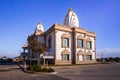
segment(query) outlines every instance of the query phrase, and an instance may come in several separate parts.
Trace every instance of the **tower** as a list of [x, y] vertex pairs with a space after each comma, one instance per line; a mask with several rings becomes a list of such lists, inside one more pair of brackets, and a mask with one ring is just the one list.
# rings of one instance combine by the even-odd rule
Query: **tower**
[[38, 24], [35, 30], [35, 35], [39, 35], [44, 32], [44, 29], [41, 23], [38, 23]]
[[64, 25], [66, 25], [72, 27], [79, 27], [79, 22], [77, 16], [73, 11], [72, 9], [69, 9], [64, 19]]

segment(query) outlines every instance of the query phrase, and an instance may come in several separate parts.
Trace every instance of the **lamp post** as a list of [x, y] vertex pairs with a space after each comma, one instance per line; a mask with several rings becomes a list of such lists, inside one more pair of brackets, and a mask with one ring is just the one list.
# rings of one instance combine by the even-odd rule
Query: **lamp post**
[[104, 54], [106, 50], [103, 50], [101, 54], [102, 61], [104, 60], [103, 57], [104, 57], [103, 53]]
[[103, 51], [101, 54], [101, 59], [103, 62]]

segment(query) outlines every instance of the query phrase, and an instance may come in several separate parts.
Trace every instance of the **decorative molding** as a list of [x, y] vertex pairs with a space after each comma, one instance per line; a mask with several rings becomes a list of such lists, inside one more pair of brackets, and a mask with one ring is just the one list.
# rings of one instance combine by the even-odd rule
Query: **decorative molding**
[[69, 33], [65, 33], [60, 37], [69, 38], [70, 38], [70, 37]]
[[77, 55], [83, 55], [84, 54], [83, 50], [79, 50], [77, 53]]
[[65, 48], [62, 52], [62, 54], [70, 54], [70, 52], [66, 49]]
[[56, 64], [54, 65], [61, 65], [68, 64], [72, 64], [72, 61], [68, 61], [60, 60], [56, 60]]
[[79, 39], [83, 39], [84, 41], [84, 37], [81, 35], [80, 35], [76, 38]]
[[89, 38], [91, 37], [89, 37], [85, 40], [88, 41], [92, 42], [93, 41]]
[[88, 50], [87, 55], [92, 55], [91, 51], [89, 51]]
[[[69, 48], [70, 46], [70, 37], [69, 33], [65, 33], [67, 32], [63, 33], [63, 35], [61, 37], [61, 47], [64, 48]], [[66, 38], [68, 39], [68, 46], [63, 46], [63, 39]]]

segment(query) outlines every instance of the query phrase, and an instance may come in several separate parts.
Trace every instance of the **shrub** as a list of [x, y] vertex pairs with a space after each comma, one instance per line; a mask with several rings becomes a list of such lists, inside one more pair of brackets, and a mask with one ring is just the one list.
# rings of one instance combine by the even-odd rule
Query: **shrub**
[[25, 69], [32, 71], [39, 72], [41, 71], [41, 67], [37, 65], [32, 65], [34, 66], [29, 66]]
[[48, 72], [55, 72], [55, 70], [54, 69], [49, 67], [48, 70]]
[[38, 72], [40, 72], [41, 68], [40, 66], [36, 65], [33, 66], [33, 71]]
[[37, 67], [36, 69], [35, 67], [35, 72], [40, 72], [41, 71], [41, 67]]
[[32, 66], [28, 66], [26, 69], [26, 70], [33, 71], [33, 67]]
[[48, 68], [44, 67], [43, 69], [42, 67], [42, 72], [54, 72], [55, 70], [51, 68]]
[[27, 70], [31, 70], [31, 66], [29, 66], [25, 69]]
[[42, 72], [48, 72], [48, 68], [44, 67], [43, 69], [42, 67]]
[[35, 65], [33, 66], [28, 66], [26, 69], [30, 71], [41, 72], [54, 72], [55, 70], [49, 67], [49, 68], [44, 67], [44, 68], [39, 67], [41, 66]]

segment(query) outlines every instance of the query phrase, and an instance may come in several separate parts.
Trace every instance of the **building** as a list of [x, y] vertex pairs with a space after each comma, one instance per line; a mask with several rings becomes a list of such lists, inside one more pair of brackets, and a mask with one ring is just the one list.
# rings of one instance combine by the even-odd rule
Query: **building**
[[19, 62], [23, 60], [21, 56], [16, 56], [18, 57], [15, 57], [11, 60], [14, 62]]
[[[79, 27], [79, 22], [77, 16], [73, 11], [72, 9], [69, 9], [66, 15], [64, 20], [64, 24], [54, 24], [46, 31], [44, 31], [44, 29], [41, 23], [38, 23], [37, 28], [35, 30], [34, 35], [36, 35], [38, 40], [42, 43], [49, 47], [48, 48], [45, 53], [42, 57], [43, 59], [47, 59], [49, 63], [50, 61], [52, 62], [56, 65], [67, 64], [78, 64], [95, 63], [96, 61], [96, 34], [93, 32], [91, 32], [83, 28]], [[28, 53], [29, 57], [32, 57], [33, 53], [32, 52], [28, 47]], [[38, 57], [40, 55], [34, 54], [34, 58]], [[25, 50], [26, 48], [26, 43], [25, 45]], [[27, 44], [28, 45], [29, 47], [29, 44]], [[24, 49], [24, 46], [23, 47]]]

